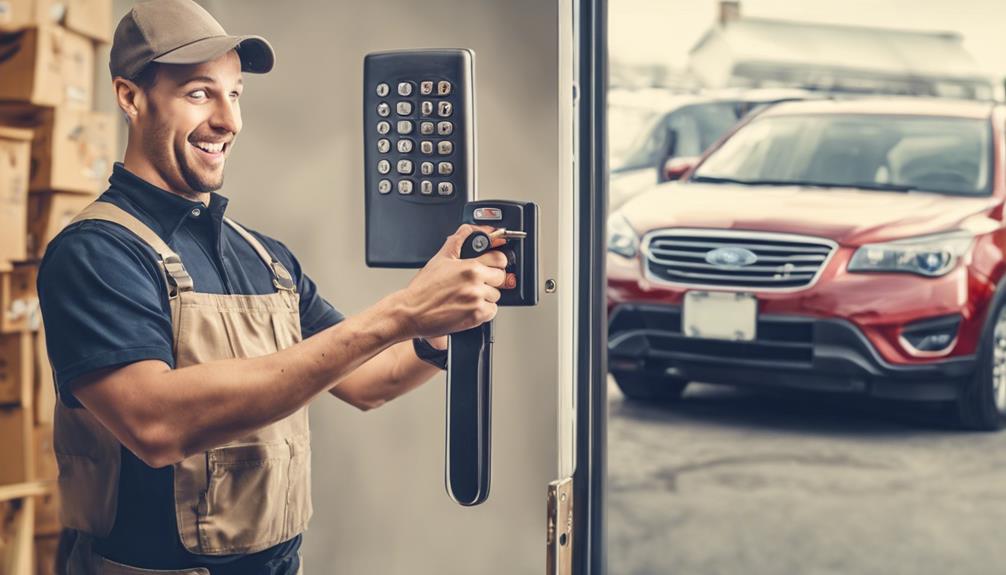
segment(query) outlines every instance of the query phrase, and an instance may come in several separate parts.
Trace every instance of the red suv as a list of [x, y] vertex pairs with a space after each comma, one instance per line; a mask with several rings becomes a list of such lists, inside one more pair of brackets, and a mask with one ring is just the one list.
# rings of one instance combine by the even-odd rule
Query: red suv
[[690, 381], [776, 386], [956, 403], [955, 416], [968, 429], [999, 429], [1006, 415], [1006, 314], [1004, 202], [1004, 108], [996, 104], [922, 99], [791, 102], [773, 106], [747, 119], [711, 149], [682, 181], [659, 186], [633, 199], [608, 218], [609, 369], [627, 398], [675, 400]]

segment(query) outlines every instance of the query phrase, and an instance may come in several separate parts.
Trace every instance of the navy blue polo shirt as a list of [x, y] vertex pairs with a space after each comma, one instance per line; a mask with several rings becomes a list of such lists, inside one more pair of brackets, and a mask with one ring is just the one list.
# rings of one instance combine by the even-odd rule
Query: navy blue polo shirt
[[[69, 407], [82, 408], [67, 388], [76, 378], [98, 369], [120, 366], [142, 360], [160, 360], [174, 368], [171, 316], [165, 283], [154, 250], [126, 229], [107, 221], [87, 220], [68, 226], [49, 245], [38, 271], [38, 289], [49, 354], [61, 400]], [[222, 294], [265, 294], [275, 292], [272, 273], [248, 242], [222, 220], [229, 200], [213, 192], [208, 206], [155, 187], [116, 163], [108, 189], [98, 199], [115, 204], [151, 228], [179, 255], [199, 292]], [[173, 467], [150, 468], [123, 446], [117, 518], [109, 536], [95, 542], [95, 551], [111, 560], [148, 569], [210, 568], [213, 575], [294, 575], [299, 565], [300, 536], [252, 555], [217, 557], [192, 555], [180, 544], [173, 501]], [[345, 317], [324, 300], [289, 249], [280, 242], [249, 229], [290, 272], [298, 286], [302, 332], [305, 339], [339, 322]]]

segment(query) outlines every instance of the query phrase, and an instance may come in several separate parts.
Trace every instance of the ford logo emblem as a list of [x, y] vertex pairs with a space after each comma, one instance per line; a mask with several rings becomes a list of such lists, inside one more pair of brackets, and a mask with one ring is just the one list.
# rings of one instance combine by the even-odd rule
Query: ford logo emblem
[[715, 266], [725, 268], [737, 268], [754, 264], [757, 260], [757, 255], [753, 252], [747, 249], [739, 247], [723, 247], [708, 252], [705, 257], [706, 262]]

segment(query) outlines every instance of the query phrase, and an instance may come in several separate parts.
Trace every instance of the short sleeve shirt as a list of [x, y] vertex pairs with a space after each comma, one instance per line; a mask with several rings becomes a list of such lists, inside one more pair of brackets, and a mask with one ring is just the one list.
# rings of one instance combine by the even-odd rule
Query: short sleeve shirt
[[[174, 368], [171, 316], [165, 283], [154, 250], [122, 226], [106, 221], [86, 220], [67, 227], [51, 242], [39, 267], [38, 288], [48, 350], [61, 400], [67, 407], [82, 408], [73, 396], [69, 385], [81, 375], [142, 360], [160, 360]], [[229, 199], [213, 192], [208, 206], [158, 188], [116, 164], [107, 189], [98, 199], [122, 208], [156, 232], [180, 257], [199, 292], [223, 294], [264, 294], [273, 292], [272, 273], [247, 241], [222, 221]], [[205, 565], [216, 575], [232, 573], [277, 575], [296, 572], [300, 536], [267, 550], [248, 556], [212, 557], [189, 555], [178, 538], [174, 512], [172, 468], [151, 469], [123, 447], [118, 514], [110, 537], [95, 542], [96, 551], [119, 562], [151, 569], [178, 569]], [[284, 243], [249, 229], [292, 274], [300, 295], [300, 318], [303, 337], [309, 337], [340, 322], [345, 317], [319, 295], [316, 286]]]

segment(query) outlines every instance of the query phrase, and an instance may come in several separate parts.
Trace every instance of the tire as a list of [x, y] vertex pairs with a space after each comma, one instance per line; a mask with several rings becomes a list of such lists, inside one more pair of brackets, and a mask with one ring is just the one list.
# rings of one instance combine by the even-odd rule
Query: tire
[[972, 378], [962, 389], [961, 394], [956, 403], [956, 423], [963, 429], [983, 431], [996, 431], [1002, 429], [1006, 415], [1006, 305], [999, 302], [983, 331], [975, 372]]
[[633, 401], [672, 402], [679, 401], [689, 382], [678, 378], [627, 372], [612, 372], [615, 382], [626, 398]]

